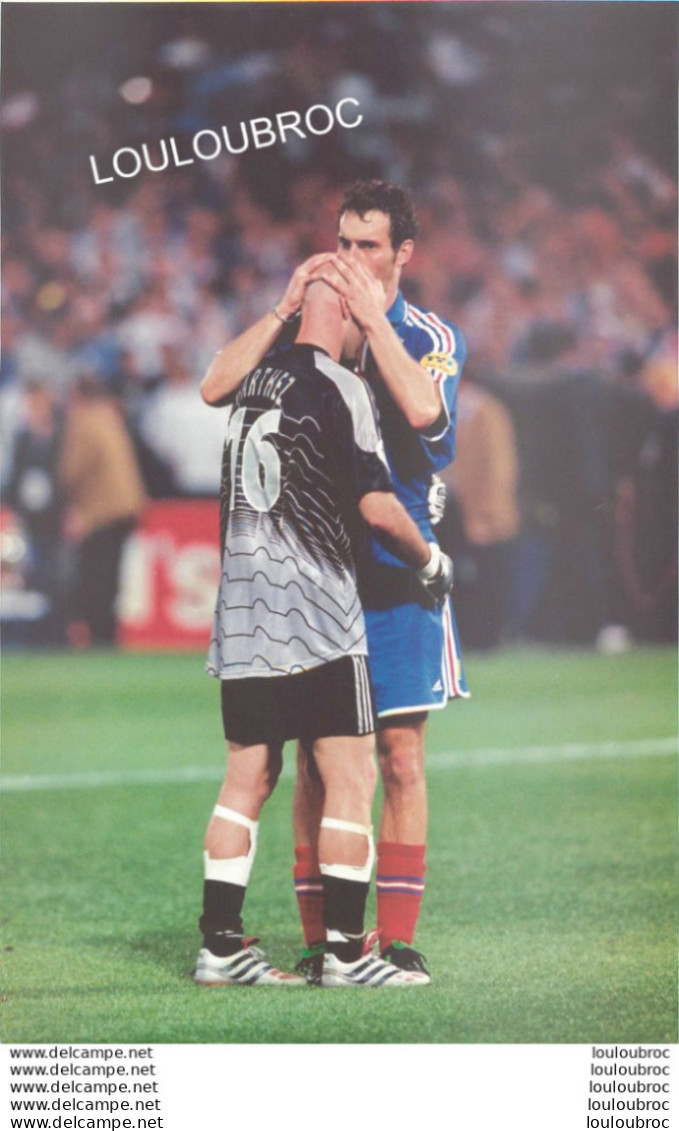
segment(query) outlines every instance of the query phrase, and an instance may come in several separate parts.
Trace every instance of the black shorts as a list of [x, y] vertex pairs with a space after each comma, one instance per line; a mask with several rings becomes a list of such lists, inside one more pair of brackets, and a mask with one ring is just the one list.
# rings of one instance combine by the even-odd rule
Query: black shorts
[[300, 673], [260, 678], [246, 678], [221, 681], [221, 703], [225, 738], [246, 746], [262, 744], [276, 745], [292, 739], [310, 740], [326, 736], [361, 736], [375, 731], [375, 712], [366, 656], [348, 656]]

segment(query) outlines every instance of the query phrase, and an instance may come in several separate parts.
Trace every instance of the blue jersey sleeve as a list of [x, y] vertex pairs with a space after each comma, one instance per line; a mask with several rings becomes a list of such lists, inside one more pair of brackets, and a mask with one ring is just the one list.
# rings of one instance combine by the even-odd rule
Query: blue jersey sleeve
[[[380, 378], [372, 355], [367, 350], [364, 366], [366, 374], [376, 398], [386, 453], [396, 494], [427, 540], [433, 537], [430, 521], [428, 495], [432, 475], [447, 466], [454, 458], [458, 384], [466, 352], [464, 337], [457, 326], [409, 303], [400, 294], [388, 314], [392, 325], [410, 357], [424, 368], [440, 388], [442, 409], [438, 420], [425, 432], [413, 429], [390, 395], [385, 383]], [[372, 553], [376, 562], [392, 566], [402, 565], [382, 547], [373, 542]]]
[[428, 312], [416, 310], [411, 306], [409, 310], [409, 317], [401, 332], [403, 343], [409, 354], [425, 368], [439, 388], [442, 402], [442, 412], [440, 418], [426, 431], [418, 433], [420, 449], [427, 466], [432, 473], [440, 470], [453, 460], [455, 453], [455, 439], [457, 416], [457, 396], [460, 377], [467, 352], [464, 337], [458, 327]]

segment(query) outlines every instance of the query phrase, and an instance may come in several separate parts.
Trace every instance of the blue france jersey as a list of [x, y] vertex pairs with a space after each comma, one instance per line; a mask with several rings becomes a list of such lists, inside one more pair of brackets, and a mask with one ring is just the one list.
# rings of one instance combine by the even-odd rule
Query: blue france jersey
[[[458, 327], [406, 301], [400, 291], [386, 315], [409, 355], [430, 373], [433, 381], [439, 385], [443, 410], [442, 417], [428, 432], [415, 431], [395, 404], [379, 375], [369, 349], [365, 351], [362, 368], [377, 403], [386, 453], [396, 494], [418, 526], [426, 540], [433, 540], [428, 504], [428, 494], [432, 475], [449, 464], [455, 456], [456, 405], [459, 380], [466, 353], [464, 337]], [[373, 540], [372, 551], [376, 560], [392, 566], [402, 566], [401, 562]]]

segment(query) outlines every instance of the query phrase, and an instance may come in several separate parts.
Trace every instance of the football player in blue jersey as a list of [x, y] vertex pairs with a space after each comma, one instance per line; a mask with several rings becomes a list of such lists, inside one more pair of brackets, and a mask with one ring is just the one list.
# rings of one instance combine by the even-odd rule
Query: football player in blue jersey
[[[275, 342], [283, 324], [295, 320], [308, 281], [321, 276], [334, 286], [366, 336], [361, 369], [376, 398], [387, 457], [396, 493], [429, 543], [434, 541], [429, 501], [435, 476], [454, 456], [457, 386], [466, 351], [463, 336], [454, 324], [405, 300], [399, 286], [401, 274], [413, 253], [418, 224], [409, 192], [385, 181], [361, 181], [349, 187], [339, 209], [338, 252], [314, 256], [297, 269], [277, 306], [216, 356], [200, 388], [206, 403], [219, 405]], [[373, 541], [363, 574], [361, 592], [366, 618], [371, 674], [378, 714], [377, 749], [384, 790], [377, 851], [377, 929], [382, 957], [416, 976], [420, 985], [431, 981], [424, 956], [412, 946], [426, 877], [427, 796], [424, 763], [428, 711], [444, 707], [450, 698], [467, 695], [452, 606], [429, 608], [399, 561]], [[295, 884], [307, 948], [300, 966], [310, 981], [318, 980], [323, 950], [322, 887], [316, 848], [322, 801], [322, 784], [309, 755], [301, 749], [294, 806]]]

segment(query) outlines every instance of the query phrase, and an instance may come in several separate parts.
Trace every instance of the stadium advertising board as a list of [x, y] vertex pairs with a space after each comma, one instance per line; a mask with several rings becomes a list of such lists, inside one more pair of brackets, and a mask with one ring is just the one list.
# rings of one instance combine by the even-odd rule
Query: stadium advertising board
[[219, 575], [219, 556], [218, 539], [219, 509], [216, 501], [208, 500], [154, 501], [147, 507], [135, 532], [127, 546], [124, 560], [119, 609], [120, 640], [123, 647], [131, 649], [204, 649], [209, 639]]

